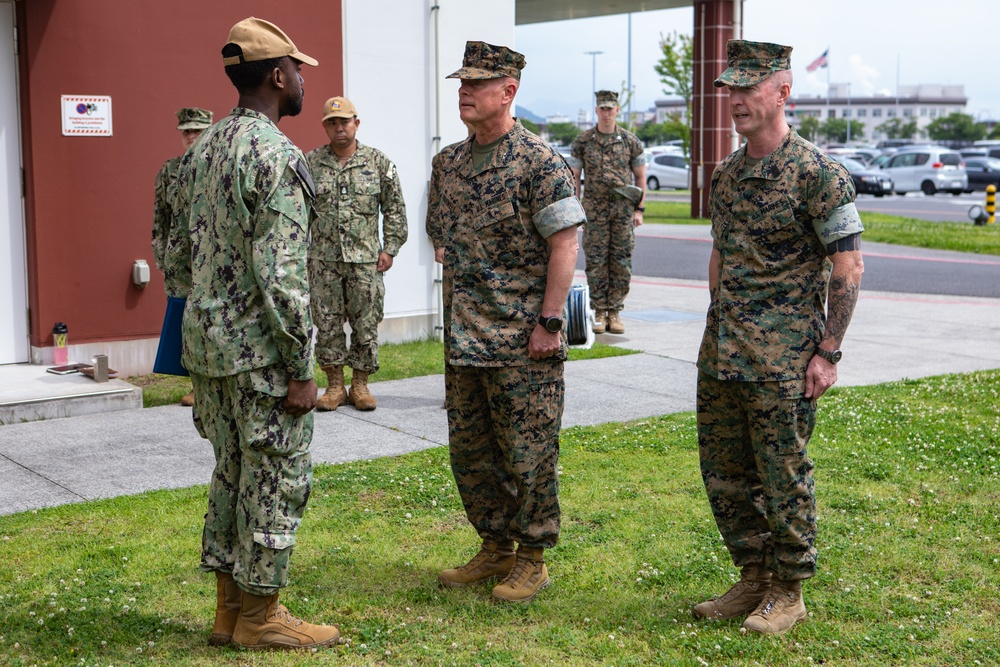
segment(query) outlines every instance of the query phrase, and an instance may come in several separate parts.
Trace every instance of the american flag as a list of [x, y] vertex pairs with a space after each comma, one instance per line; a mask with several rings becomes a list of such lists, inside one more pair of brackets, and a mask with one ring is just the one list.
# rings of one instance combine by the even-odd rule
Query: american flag
[[812, 63], [807, 66], [806, 71], [808, 72], [812, 72], [820, 68], [824, 68], [828, 66], [828, 53], [829, 49], [827, 49], [816, 59]]

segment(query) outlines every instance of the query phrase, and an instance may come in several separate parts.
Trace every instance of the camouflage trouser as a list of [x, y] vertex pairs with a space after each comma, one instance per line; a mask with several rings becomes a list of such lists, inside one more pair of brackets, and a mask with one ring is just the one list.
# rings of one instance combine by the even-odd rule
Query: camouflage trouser
[[584, 195], [583, 203], [587, 218], [584, 228], [582, 243], [586, 259], [586, 272], [590, 293], [590, 307], [596, 311], [622, 311], [630, 287], [632, 256], [635, 244], [633, 217], [635, 206], [630, 200], [616, 196], [613, 200], [606, 197], [588, 198]]
[[560, 527], [557, 471], [560, 427], [564, 401], [563, 362], [546, 362], [517, 367], [486, 368], [446, 365], [445, 381], [449, 428], [449, 447], [452, 470], [469, 520], [482, 538], [497, 540], [512, 539], [528, 548], [551, 548], [557, 543]]
[[722, 381], [700, 372], [697, 385], [697, 420], [701, 470], [709, 501], [719, 529], [736, 567], [760, 562], [782, 579], [798, 580], [812, 577], [816, 568], [816, 511], [812, 462], [805, 451], [815, 423], [816, 403], [803, 397], [803, 380], [770, 382]]
[[191, 373], [195, 395], [194, 422], [200, 434], [212, 442], [216, 461], [211, 481], [203, 535], [201, 570], [231, 571], [240, 588], [256, 595], [269, 595], [288, 584], [288, 571], [295, 538], [311, 488], [312, 470], [310, 447], [313, 431], [313, 413], [297, 418], [287, 413], [282, 406], [287, 393], [288, 373], [279, 367], [274, 366], [220, 378], [211, 378]]
[[[378, 369], [378, 327], [383, 318], [384, 287], [383, 276], [376, 269], [376, 263], [349, 263], [309, 258], [309, 275], [312, 319], [317, 330], [315, 354], [320, 366], [346, 366], [374, 374]], [[351, 342], [348, 350], [344, 325], [345, 321], [351, 325]]]

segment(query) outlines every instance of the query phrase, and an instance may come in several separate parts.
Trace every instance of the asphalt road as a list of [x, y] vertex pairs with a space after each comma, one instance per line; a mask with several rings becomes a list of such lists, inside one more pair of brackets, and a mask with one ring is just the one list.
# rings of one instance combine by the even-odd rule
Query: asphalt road
[[[861, 289], [890, 292], [1000, 298], [1000, 257], [915, 248], [863, 241], [862, 246], [865, 259], [865, 271]], [[633, 260], [633, 275], [706, 281], [711, 244], [706, 232], [693, 239], [688, 229], [673, 235], [669, 226], [651, 225], [639, 228]], [[584, 268], [584, 258], [581, 250], [578, 260], [578, 269]]]
[[985, 206], [985, 192], [977, 192], [956, 196], [944, 192], [928, 197], [922, 193], [909, 193], [905, 195], [891, 195], [879, 198], [872, 195], [861, 195], [857, 198], [856, 205], [861, 212], [869, 211], [938, 222], [952, 222], [972, 224], [968, 216], [969, 207], [976, 205]]

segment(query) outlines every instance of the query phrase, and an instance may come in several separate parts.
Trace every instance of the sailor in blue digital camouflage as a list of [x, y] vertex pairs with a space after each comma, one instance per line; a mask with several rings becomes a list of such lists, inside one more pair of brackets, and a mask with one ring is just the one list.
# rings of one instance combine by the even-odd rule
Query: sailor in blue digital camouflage
[[525, 62], [522, 55], [506, 47], [471, 41], [466, 45], [462, 68], [448, 77], [461, 79], [459, 106], [461, 118], [472, 131], [470, 138], [445, 148], [433, 160], [426, 230], [444, 264], [446, 394], [451, 465], [468, 518], [482, 540], [481, 550], [466, 565], [439, 573], [441, 586], [460, 587], [500, 578], [491, 595], [500, 601], [527, 602], [550, 583], [542, 551], [557, 544], [560, 526], [557, 473], [559, 437], [564, 398], [563, 363], [567, 355], [561, 317], [574, 272], [577, 250], [577, 226], [586, 221], [582, 206], [574, 194], [572, 175], [559, 154], [520, 124], [510, 113]]
[[340, 632], [334, 627], [314, 625], [295, 618], [278, 601], [278, 591], [288, 584], [290, 559], [311, 486], [310, 446], [317, 389], [313, 376], [313, 353], [307, 265], [309, 210], [315, 191], [303, 154], [277, 128], [278, 119], [301, 112], [303, 95], [302, 63], [315, 66], [317, 61], [300, 52], [277, 25], [251, 17], [233, 26], [222, 52], [226, 73], [239, 92], [239, 105], [210, 129], [183, 158], [179, 169], [175, 215], [165, 261], [170, 296], [185, 297], [182, 360], [191, 377], [195, 393], [194, 422], [200, 434], [212, 442], [217, 463], [211, 480], [202, 544], [202, 570], [216, 573], [217, 602], [210, 645], [234, 643], [253, 649], [319, 646], [337, 642]]
[[[328, 378], [328, 388], [315, 407], [321, 410], [333, 410], [348, 403], [360, 410], [374, 410], [377, 402], [368, 388], [368, 376], [378, 371], [378, 327], [383, 318], [384, 288], [383, 274], [390, 269], [408, 234], [405, 206], [398, 173], [393, 162], [382, 152], [357, 141], [356, 135], [360, 122], [355, 105], [346, 97], [332, 97], [324, 103], [322, 123], [330, 142], [309, 152], [306, 157], [316, 185], [317, 194], [311, 224], [312, 237], [309, 255], [312, 312], [317, 332], [315, 357]], [[344, 387], [344, 365], [353, 369], [350, 393]], [[345, 321], [351, 325], [351, 338], [349, 348], [344, 328]], [[382, 219], [382, 241], [379, 235], [380, 210]]]
[[[177, 171], [182, 156], [176, 156], [165, 161], [155, 178], [154, 187], [154, 212], [152, 232], [152, 247], [155, 263], [160, 270], [164, 270], [164, 258], [170, 234], [170, 226], [173, 220], [173, 204], [176, 194]], [[178, 121], [177, 130], [181, 132], [182, 144], [185, 151], [191, 147], [204, 130], [211, 126], [213, 115], [211, 111], [198, 108], [181, 108], [176, 114]], [[181, 405], [192, 406], [194, 402], [193, 390], [181, 398]]]
[[642, 224], [645, 209], [646, 161], [642, 144], [636, 136], [617, 124], [617, 116], [620, 111], [617, 92], [603, 90], [595, 92], [597, 124], [594, 128], [583, 132], [573, 141], [569, 162], [575, 178], [577, 197], [583, 184], [583, 203], [587, 217], [583, 238], [591, 308], [595, 313], [594, 333], [624, 334], [625, 329], [619, 314], [629, 291], [631, 276], [631, 261], [635, 243], [634, 228]]
[[712, 174], [709, 206], [713, 243], [709, 267], [710, 307], [698, 359], [697, 418], [702, 477], [716, 522], [735, 565], [742, 568], [741, 579], [724, 595], [694, 606], [697, 618], [722, 619], [749, 614], [742, 627], [757, 632], [782, 633], [807, 616], [800, 584], [816, 572], [816, 511], [813, 466], [806, 450], [815, 424], [816, 400], [836, 381], [840, 347], [857, 301], [863, 267], [859, 238], [863, 227], [854, 203], [855, 190], [848, 170], [788, 127], [783, 110], [791, 92], [790, 47], [732, 39], [728, 44], [728, 67], [714, 84], [728, 89], [732, 121], [747, 143], [724, 160]]

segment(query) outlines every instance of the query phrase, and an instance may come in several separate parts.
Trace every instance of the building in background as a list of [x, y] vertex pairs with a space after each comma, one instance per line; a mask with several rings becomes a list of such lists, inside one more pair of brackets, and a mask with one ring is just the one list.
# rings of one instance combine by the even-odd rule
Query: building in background
[[822, 123], [829, 118], [851, 119], [864, 125], [863, 136], [852, 136], [852, 141], [874, 143], [887, 138], [887, 134], [878, 127], [898, 117], [904, 125], [916, 120], [917, 133], [915, 138], [927, 139], [926, 126], [936, 119], [945, 117], [953, 113], [965, 113], [967, 101], [963, 85], [924, 84], [909, 86], [899, 86], [899, 96], [851, 97], [848, 84], [831, 84], [829, 97], [792, 97], [786, 106], [786, 117], [791, 125], [797, 126], [804, 117], [813, 116]]

